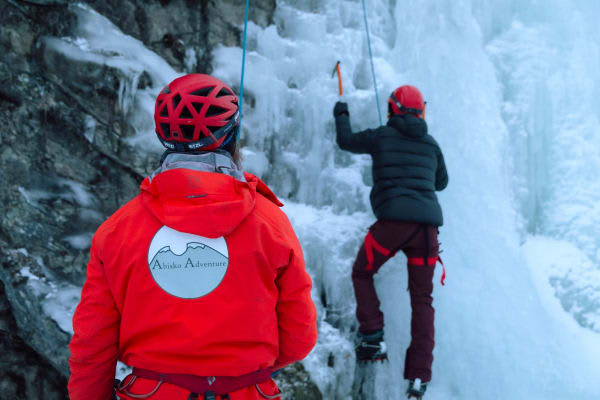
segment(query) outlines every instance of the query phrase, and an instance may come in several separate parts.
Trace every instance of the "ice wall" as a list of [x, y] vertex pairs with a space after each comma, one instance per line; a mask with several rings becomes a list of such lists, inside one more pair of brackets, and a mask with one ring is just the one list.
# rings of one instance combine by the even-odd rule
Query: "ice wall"
[[[570, 240], [592, 257], [597, 257], [598, 236], [594, 228], [597, 215], [598, 109], [598, 31], [595, 24], [599, 9], [594, 1], [507, 2], [477, 1], [378, 1], [367, 1], [375, 63], [382, 105], [391, 89], [405, 82], [419, 86], [427, 97], [429, 129], [444, 149], [450, 175], [450, 187], [440, 195], [446, 222], [440, 237], [449, 271], [448, 286], [435, 288], [437, 342], [433, 382], [427, 396], [432, 399], [508, 398], [553, 399], [591, 398], [600, 396], [600, 390], [594, 383], [600, 369], [600, 336], [579, 326], [561, 307], [548, 280], [561, 268], [552, 269], [531, 254], [553, 250], [552, 240], [527, 247], [525, 258], [521, 246], [528, 232], [542, 233]], [[279, 1], [274, 26], [263, 29], [250, 26], [243, 138], [247, 146], [246, 168], [263, 171], [263, 176], [288, 202], [287, 210], [302, 241], [315, 284], [314, 297], [319, 303], [321, 334], [318, 347], [305, 363], [328, 399], [348, 397], [354, 360], [350, 342], [355, 327], [350, 272], [352, 261], [368, 225], [374, 221], [368, 205], [370, 159], [343, 153], [335, 147], [331, 110], [337, 98], [337, 82], [329, 76], [336, 61], [341, 59], [345, 90], [354, 129], [377, 126], [360, 1]], [[386, 334], [391, 362], [378, 373], [377, 399], [400, 398], [405, 387], [402, 381], [403, 355], [409, 339], [409, 316], [405, 262], [400, 255], [383, 268], [376, 280], [386, 318]], [[230, 83], [239, 83], [241, 49], [223, 48], [216, 52], [215, 73]]]
[[[600, 168], [600, 111], [597, 100], [600, 93], [600, 85], [595, 77], [600, 67], [600, 32], [595, 21], [600, 14], [600, 3], [587, 1], [568, 2], [552, 1], [546, 7], [520, 6], [518, 14], [487, 45], [487, 49], [498, 70], [503, 92], [502, 113], [510, 132], [511, 147], [515, 164], [515, 185], [517, 197], [522, 213], [522, 233], [548, 236], [563, 242], [548, 241], [535, 237], [527, 237], [526, 252], [544, 242], [561, 268], [543, 268], [544, 263], [538, 262], [536, 266], [544, 270], [564, 308], [572, 314], [580, 325], [600, 332], [600, 241], [597, 227], [600, 220], [600, 181], [596, 173]], [[573, 254], [568, 245], [575, 245], [582, 254], [576, 257], [565, 257]]]

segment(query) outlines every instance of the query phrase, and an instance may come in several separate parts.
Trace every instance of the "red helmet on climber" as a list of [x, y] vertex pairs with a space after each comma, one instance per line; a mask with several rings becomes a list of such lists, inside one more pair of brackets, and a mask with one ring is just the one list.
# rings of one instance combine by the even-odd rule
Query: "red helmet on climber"
[[217, 78], [203, 74], [190, 74], [174, 80], [160, 92], [157, 98], [154, 116], [156, 133], [160, 141], [167, 149], [180, 152], [213, 150], [226, 145], [236, 134], [240, 116], [238, 109], [238, 98], [228, 86]]
[[394, 90], [388, 99], [388, 111], [391, 115], [400, 114], [411, 114], [424, 119], [426, 102], [425, 102], [421, 93], [416, 87], [409, 85], [403, 85]]

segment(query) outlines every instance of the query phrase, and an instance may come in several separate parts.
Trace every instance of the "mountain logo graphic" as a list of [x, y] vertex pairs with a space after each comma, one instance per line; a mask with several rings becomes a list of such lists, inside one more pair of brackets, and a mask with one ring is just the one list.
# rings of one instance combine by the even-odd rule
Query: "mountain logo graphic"
[[214, 239], [177, 231], [164, 225], [155, 235], [150, 244], [148, 254], [148, 264], [150, 272], [155, 281], [161, 289], [174, 296], [187, 299], [192, 299], [202, 297], [210, 293], [217, 288], [222, 281], [227, 271], [229, 263], [227, 243], [223, 237]]

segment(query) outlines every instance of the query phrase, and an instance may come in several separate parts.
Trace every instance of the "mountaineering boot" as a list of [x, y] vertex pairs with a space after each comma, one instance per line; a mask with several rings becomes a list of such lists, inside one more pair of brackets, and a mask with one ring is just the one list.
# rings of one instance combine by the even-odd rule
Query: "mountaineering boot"
[[358, 332], [355, 349], [358, 363], [359, 362], [380, 361], [387, 360], [387, 350], [385, 342], [383, 340], [383, 330], [379, 330], [369, 334]]
[[409, 381], [409, 385], [407, 391], [407, 398], [412, 399], [410, 398], [421, 400], [425, 393], [427, 386], [428, 382], [422, 382], [418, 377], [417, 379]]

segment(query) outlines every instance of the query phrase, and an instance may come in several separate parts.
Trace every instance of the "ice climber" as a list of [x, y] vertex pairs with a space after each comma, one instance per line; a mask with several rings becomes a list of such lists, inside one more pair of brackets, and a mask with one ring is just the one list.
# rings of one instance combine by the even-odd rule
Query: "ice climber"
[[74, 335], [71, 341], [69, 393], [72, 400], [106, 400], [112, 397], [117, 359], [134, 369], [117, 387], [116, 396], [121, 399], [222, 400], [279, 399], [278, 388], [271, 378], [272, 372], [306, 356], [316, 342], [316, 311], [310, 296], [311, 280], [306, 271], [301, 247], [278, 199], [259, 178], [241, 171], [236, 140], [239, 120], [238, 99], [231, 89], [221, 81], [208, 75], [192, 74], [173, 80], [157, 97], [155, 111], [156, 134], [167, 149], [157, 170], [142, 182], [139, 194], [103, 223], [93, 238], [86, 280], [73, 320]]
[[404, 376], [409, 382], [408, 395], [418, 398], [422, 396], [431, 377], [434, 342], [434, 312], [432, 301], [434, 267], [438, 259], [438, 228], [443, 223], [442, 212], [435, 193], [445, 188], [449, 182], [442, 152], [433, 137], [428, 134], [425, 119], [425, 103], [422, 95], [416, 87], [406, 85], [396, 89], [388, 99], [388, 121], [386, 125], [352, 134], [347, 103], [337, 101], [333, 112], [336, 124], [337, 143], [341, 149], [356, 153], [370, 154], [372, 158], [373, 187], [369, 198], [377, 221], [370, 227], [353, 265], [352, 277], [357, 306], [356, 313], [359, 325], [356, 348], [356, 355], [359, 362], [387, 359], [383, 334], [384, 319], [373, 283], [373, 276], [386, 261], [402, 250], [408, 258], [409, 287], [412, 311], [411, 324], [411, 343], [406, 352]]

